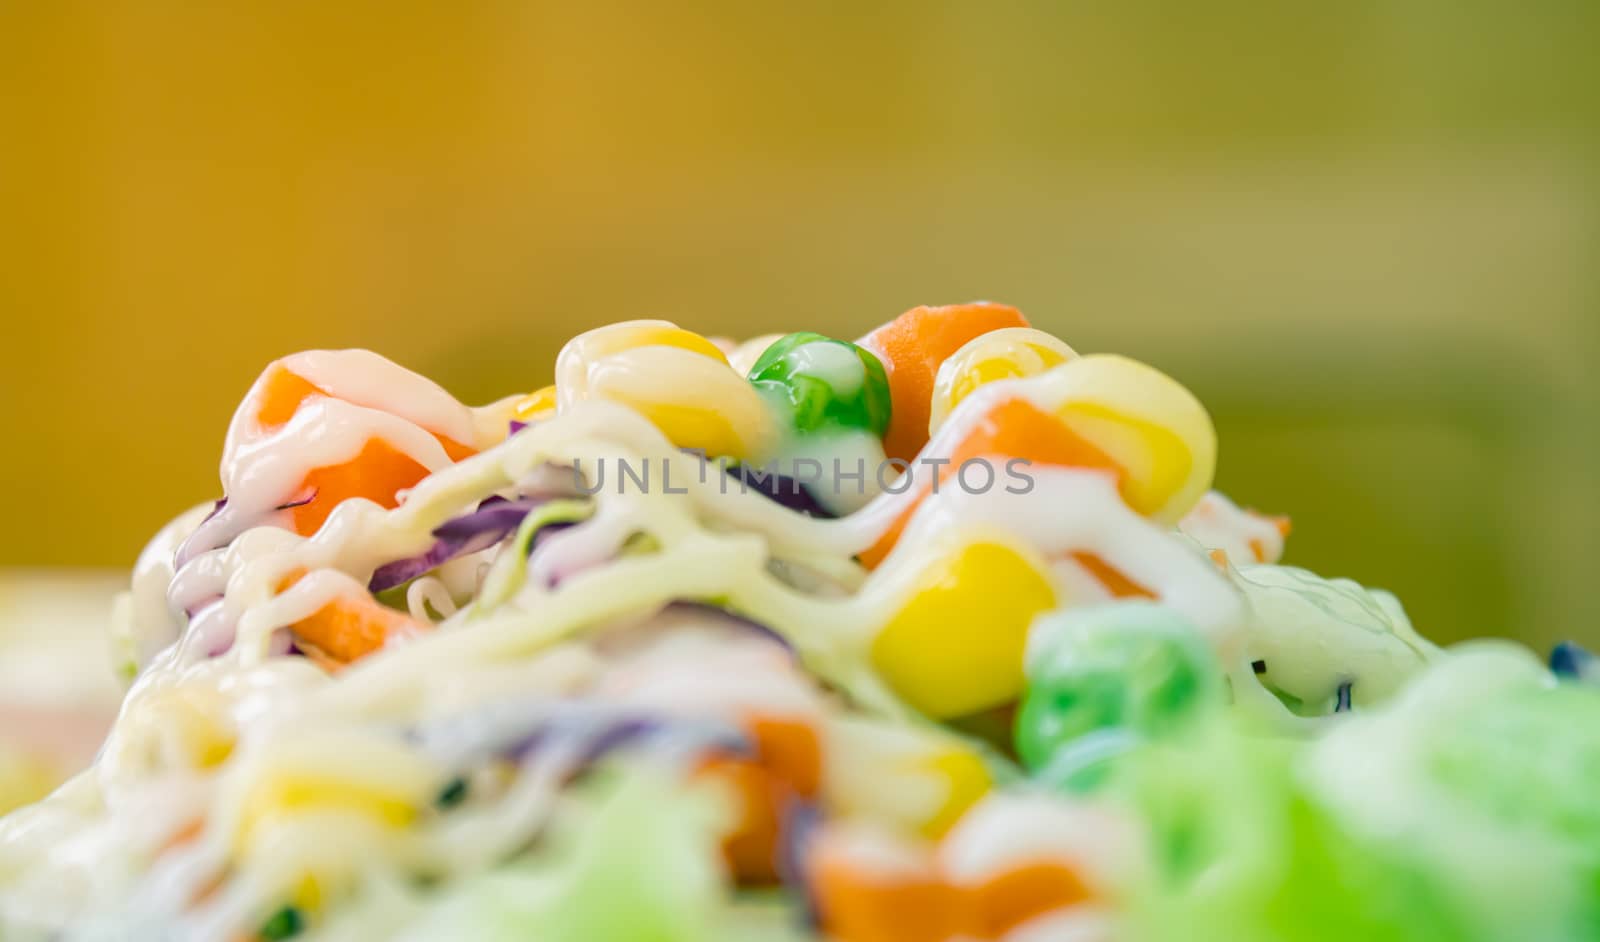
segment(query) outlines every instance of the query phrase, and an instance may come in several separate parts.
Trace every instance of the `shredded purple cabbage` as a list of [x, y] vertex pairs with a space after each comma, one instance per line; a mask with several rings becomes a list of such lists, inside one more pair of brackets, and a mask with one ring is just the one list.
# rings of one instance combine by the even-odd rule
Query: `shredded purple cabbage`
[[180, 544], [174, 556], [174, 569], [181, 569], [188, 561], [213, 547], [200, 547], [196, 545], [196, 537], [205, 531], [205, 525], [214, 519], [224, 510], [228, 503], [228, 498], [224, 496], [216, 500], [212, 509], [196, 526], [195, 530]]
[[482, 501], [474, 511], [448, 521], [432, 531], [436, 542], [421, 554], [387, 563], [375, 570], [369, 582], [369, 591], [376, 592], [395, 587], [421, 575], [456, 557], [480, 551], [496, 544], [515, 531], [529, 512], [545, 502], [546, 498], [522, 498], [515, 500], [494, 496]]
[[318, 489], [313, 488], [303, 496], [294, 498], [282, 504], [278, 505], [273, 509], [280, 511], [296, 508], [308, 504], [315, 499], [318, 493]]
[[[188, 562], [197, 556], [226, 545], [237, 535], [237, 529], [225, 539], [219, 542], [211, 542], [206, 545], [200, 545], [197, 538], [206, 533], [206, 525], [214, 519], [227, 507], [230, 500], [225, 496], [216, 500], [212, 509], [196, 526], [195, 530], [180, 545], [174, 556], [174, 569], [180, 569]], [[313, 488], [307, 492], [275, 507], [275, 511], [289, 510], [310, 503], [317, 495], [317, 490]]]
[[663, 732], [665, 725], [658, 717], [640, 715], [620, 718], [591, 735], [583, 745], [582, 757], [578, 764], [584, 768], [593, 764], [609, 753], [625, 746], [648, 739]]
[[461, 770], [495, 757], [520, 761], [548, 749], [566, 749], [571, 776], [580, 773], [618, 750], [632, 748], [648, 749], [667, 759], [691, 758], [709, 753], [749, 756], [752, 746], [744, 732], [726, 724], [678, 718], [593, 701], [502, 701], [461, 716], [431, 723], [412, 731], [413, 740], [448, 765]]
[[216, 500], [212, 509], [200, 522], [200, 526], [208, 522], [214, 518], [225, 508], [228, 503], [228, 498], [225, 496]]
[[750, 469], [742, 464], [727, 469], [726, 473], [740, 483], [743, 488], [760, 494], [790, 509], [810, 516], [830, 519], [837, 516], [824, 507], [800, 481], [790, 476], [778, 474], [759, 474], [759, 469]]
[[780, 634], [771, 628], [747, 617], [708, 603], [689, 601], [676, 601], [668, 604], [667, 609], [682, 612], [695, 612], [710, 615], [772, 641], [783, 648], [791, 654], [795, 653], [792, 644]]
[[780, 880], [801, 902], [801, 916], [804, 926], [814, 930], [820, 927], [820, 914], [816, 896], [807, 871], [806, 860], [810, 844], [824, 823], [824, 814], [819, 804], [795, 798], [784, 810], [779, 832], [779, 841], [775, 853], [774, 868]]

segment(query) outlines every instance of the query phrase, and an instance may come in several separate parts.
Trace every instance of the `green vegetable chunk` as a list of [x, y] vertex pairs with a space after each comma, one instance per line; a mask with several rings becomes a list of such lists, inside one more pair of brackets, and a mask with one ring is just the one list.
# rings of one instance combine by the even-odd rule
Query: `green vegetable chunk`
[[1043, 619], [1034, 626], [1027, 666], [1028, 688], [1016, 720], [1016, 746], [1025, 765], [1073, 791], [1096, 784], [1111, 761], [1141, 741], [1161, 738], [1184, 725], [1198, 710], [1223, 701], [1221, 672], [1195, 628], [1173, 610], [1145, 602], [1124, 602], [1062, 613]]
[[834, 428], [863, 430], [881, 438], [888, 426], [891, 413], [891, 399], [886, 371], [876, 355], [852, 343], [809, 332], [792, 333], [771, 344], [756, 361], [748, 375], [752, 383], [772, 398], [788, 406], [795, 429], [803, 435]]
[[466, 799], [468, 792], [468, 784], [464, 778], [458, 777], [451, 780], [440, 792], [435, 800], [436, 806], [442, 809], [448, 809], [459, 805]]
[[264, 940], [279, 940], [291, 938], [299, 934], [304, 928], [304, 918], [298, 909], [292, 906], [286, 906], [279, 910], [264, 923], [258, 933], [259, 937]]

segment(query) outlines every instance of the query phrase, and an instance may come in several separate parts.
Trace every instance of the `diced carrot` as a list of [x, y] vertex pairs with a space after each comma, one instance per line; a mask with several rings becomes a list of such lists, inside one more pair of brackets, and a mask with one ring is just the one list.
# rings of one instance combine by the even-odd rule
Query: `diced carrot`
[[[395, 492], [411, 487], [428, 474], [427, 469], [385, 442], [375, 439], [369, 441], [357, 457], [342, 464], [313, 470], [302, 484], [300, 492], [315, 490], [316, 496], [308, 503], [293, 509], [294, 530], [307, 537], [318, 529], [337, 504], [350, 497], [365, 497], [389, 508], [396, 506]], [[269, 366], [260, 381], [263, 388], [256, 420], [269, 432], [287, 423], [310, 398], [331, 396], [327, 391], [289, 369], [280, 361]], [[476, 454], [476, 449], [429, 429], [451, 461], [459, 461]]]
[[305, 658], [318, 667], [329, 674], [335, 674], [341, 671], [348, 665], [344, 662], [338, 661], [303, 639], [296, 638], [296, 646]]
[[939, 942], [950, 938], [998, 940], [1030, 920], [1092, 898], [1092, 893], [1072, 867], [1061, 861], [1044, 859], [1019, 863], [975, 882], [957, 882], [943, 872], [932, 849], [910, 845], [897, 848], [902, 857], [883, 862], [880, 856], [887, 848], [863, 855], [853, 852], [853, 847], [824, 833], [809, 849], [806, 862], [825, 931], [841, 942]]
[[[1292, 523], [1288, 516], [1262, 514], [1253, 510], [1247, 510], [1246, 514], [1251, 517], [1271, 524], [1277, 531], [1281, 539], [1287, 539], [1292, 529]], [[1257, 563], [1265, 563], [1269, 560], [1265, 541], [1259, 538], [1252, 538], [1247, 541], [1249, 548]]]
[[262, 397], [257, 413], [257, 420], [263, 428], [271, 429], [281, 426], [289, 421], [308, 398], [319, 395], [328, 396], [327, 392], [289, 369], [279, 360], [268, 367], [261, 381], [263, 385]]
[[789, 805], [797, 799], [814, 797], [820, 789], [822, 760], [820, 740], [815, 730], [802, 719], [760, 715], [747, 718], [746, 727], [754, 742], [754, 756], [737, 758], [717, 757], [708, 760], [700, 772], [713, 776], [731, 787], [740, 800], [740, 820], [724, 840], [724, 854], [736, 878], [743, 884], [768, 884], [777, 879], [777, 857], [784, 815]]
[[891, 393], [891, 422], [885, 438], [885, 451], [888, 456], [910, 461], [926, 443], [934, 384], [940, 364], [970, 340], [982, 334], [1001, 328], [1029, 326], [1025, 317], [1015, 308], [986, 301], [967, 304], [913, 308], [873, 331], [861, 343], [880, 358], [887, 372]]
[[434, 433], [435, 438], [452, 462], [459, 462], [478, 453], [475, 448], [458, 442], [444, 435]]
[[1121, 473], [1121, 469], [1107, 454], [1092, 443], [1076, 434], [1067, 424], [1023, 399], [1009, 399], [997, 406], [956, 446], [948, 468], [952, 473], [969, 458], [1001, 456], [1023, 458], [1034, 464], [1107, 469]]
[[1226, 552], [1220, 549], [1213, 549], [1208, 552], [1209, 557], [1220, 570], [1226, 572], [1228, 564], [1228, 558]]
[[1072, 558], [1086, 569], [1117, 598], [1142, 598], [1153, 599], [1157, 597], [1146, 588], [1134, 582], [1119, 570], [1117, 570], [1096, 554], [1087, 552], [1076, 552], [1071, 554]]
[[[273, 430], [287, 423], [308, 399], [319, 396], [332, 398], [332, 394], [289, 369], [280, 360], [270, 365], [258, 382], [264, 385], [256, 419], [264, 429]], [[429, 429], [452, 460], [457, 461], [475, 454], [477, 450], [434, 430]]]
[[914, 871], [876, 872], [832, 848], [825, 839], [817, 842], [807, 862], [822, 924], [829, 938], [844, 942], [939, 942], [962, 935], [962, 928], [974, 922], [971, 896], [941, 879], [930, 860]]
[[[363, 594], [335, 598], [312, 614], [290, 626], [297, 643], [323, 667], [343, 666], [380, 649], [392, 637], [424, 630], [426, 626], [406, 614], [386, 606], [369, 596]], [[279, 581], [277, 591], [282, 592], [300, 580], [305, 571], [295, 571]]]
[[738, 797], [739, 808], [737, 824], [723, 839], [723, 854], [736, 880], [743, 885], [764, 885], [772, 883], [777, 876], [776, 859], [782, 822], [773, 777], [757, 763], [749, 760], [718, 757], [708, 761], [703, 770], [731, 788]]
[[799, 796], [809, 798], [815, 796], [821, 788], [822, 756], [820, 739], [815, 729], [803, 720], [787, 717], [764, 715], [755, 715], [748, 718], [747, 725], [755, 742], [759, 761], [780, 782]]
[[383, 605], [370, 597], [357, 596], [333, 600], [309, 617], [293, 625], [293, 633], [340, 663], [349, 663], [380, 649], [392, 637], [421, 629], [421, 624], [407, 615]]
[[386, 508], [398, 507], [398, 492], [414, 486], [430, 473], [426, 467], [382, 440], [372, 438], [355, 458], [341, 464], [314, 469], [305, 477], [304, 490], [315, 490], [311, 500], [292, 509], [293, 530], [303, 536], [310, 536], [318, 530], [337, 505], [348, 499], [356, 497], [366, 498]]
[[1014, 868], [995, 875], [974, 889], [976, 921], [971, 934], [982, 939], [1000, 939], [1020, 925], [1032, 919], [1085, 900], [1091, 895], [1075, 871], [1061, 862], [1039, 861]]
[[[962, 464], [969, 459], [982, 458], [1001, 463], [1010, 458], [1024, 459], [1031, 466], [1057, 466], [1091, 468], [1109, 470], [1121, 477], [1121, 468], [1098, 447], [1075, 433], [1067, 424], [1023, 399], [1009, 399], [997, 405], [974, 426], [967, 436], [956, 445], [948, 463], [939, 468], [940, 485], [958, 473]], [[919, 494], [873, 546], [859, 556], [868, 567], [877, 566], [894, 546], [911, 515], [931, 489], [931, 484], [919, 485]], [[1004, 466], [994, 468], [997, 481], [1004, 481]], [[911, 473], [921, 466], [913, 466]]]

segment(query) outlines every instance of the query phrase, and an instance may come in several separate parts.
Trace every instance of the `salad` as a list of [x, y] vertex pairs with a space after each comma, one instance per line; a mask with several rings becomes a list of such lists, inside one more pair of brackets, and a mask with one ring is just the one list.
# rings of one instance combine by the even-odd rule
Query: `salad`
[[472, 409], [427, 379], [366, 350], [300, 352], [269, 364], [238, 406], [222, 448], [221, 497], [180, 515], [149, 542], [111, 619], [128, 693], [94, 764], [47, 797], [0, 819], [0, 938], [95, 940], [453, 939], [634, 942], [1501, 939], [1600, 938], [1600, 669], [1582, 648], [1564, 644], [1547, 663], [1504, 641], [1442, 650], [1419, 636], [1392, 594], [1280, 564], [1289, 521], [1248, 511], [1211, 489], [1217, 440], [1206, 410], [1182, 385], [1150, 366], [1115, 354], [1080, 354], [1003, 304], [916, 307], [853, 342], [806, 332], [725, 343], [659, 320], [616, 323], [574, 337], [557, 356], [551, 385]]

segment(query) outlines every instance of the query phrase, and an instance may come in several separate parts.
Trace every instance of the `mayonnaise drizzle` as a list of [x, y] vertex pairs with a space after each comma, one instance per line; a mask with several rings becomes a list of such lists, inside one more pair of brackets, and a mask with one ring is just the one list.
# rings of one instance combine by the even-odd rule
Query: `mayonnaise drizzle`
[[[1129, 510], [1109, 474], [1078, 469], [1033, 467], [1031, 493], [1007, 493], [1003, 476], [984, 494], [947, 484], [936, 494], [923, 493], [934, 469], [914, 467], [909, 487], [878, 495], [853, 514], [833, 520], [807, 518], [736, 486], [675, 446], [636, 410], [600, 399], [564, 403], [559, 414], [494, 444], [506, 403], [467, 411], [436, 386], [367, 353], [299, 354], [283, 363], [330, 395], [312, 397], [281, 427], [265, 430], [255, 419], [262, 390], [252, 390], [230, 428], [221, 474], [229, 503], [187, 537], [195, 552], [172, 572], [162, 595], [170, 619], [195, 609], [180, 640], [152, 660], [131, 691], [95, 770], [48, 802], [0, 822], [0, 848], [39, 828], [81, 857], [99, 853], [127, 868], [123, 877], [94, 884], [0, 881], [0, 913], [14, 912], [31, 892], [56, 914], [134, 906], [142, 858], [118, 835], [158, 804], [157, 831], [169, 835], [183, 823], [177, 809], [205, 812], [203, 833], [182, 864], [160, 870], [167, 906], [177, 906], [232, 854], [255, 787], [285, 772], [285, 754], [322, 777], [421, 790], [431, 771], [384, 738], [500, 689], [488, 678], [530, 678], [552, 696], [590, 685], [625, 703], [719, 707], [756, 704], [805, 713], [825, 707], [766, 650], [730, 650], [720, 670], [682, 672], [641, 663], [609, 685], [595, 681], [603, 660], [576, 653], [573, 645], [616, 625], [652, 619], [672, 600], [714, 600], [782, 635], [808, 670], [866, 715], [918, 720], [872, 668], [868, 652], [876, 631], [909, 601], [921, 572], [964, 540], [1004, 538], [1047, 560], [1061, 597], [1077, 600], [1098, 585], [1069, 555], [1091, 553], [1190, 617], [1234, 673], [1243, 669], [1240, 630], [1247, 612], [1238, 590], [1183, 538]], [[414, 613], [443, 615], [434, 630], [404, 638], [330, 678], [303, 659], [283, 656], [285, 629], [341, 596], [363, 593], [376, 566], [425, 551], [436, 528], [492, 494], [513, 494], [554, 467], [623, 461], [670, 467], [677, 493], [602, 490], [591, 518], [540, 543], [519, 590], [497, 608], [455, 607], [454, 596], [482, 560], [413, 584], [407, 598]], [[431, 848], [462, 867], [483, 861], [457, 840], [340, 821], [331, 830], [288, 832], [182, 923], [194, 939], [243, 930], [310, 865], [380, 873], [427, 859]], [[372, 439], [380, 439], [431, 471], [391, 510], [362, 499], [344, 500], [310, 538], [270, 525], [310, 471], [351, 459]], [[997, 405], [1016, 397], [1050, 412], [1083, 390], [1059, 370], [982, 386], [956, 409], [923, 454], [947, 457]], [[211, 704], [196, 714], [234, 754], [212, 771], [189, 754], [192, 744], [170, 736], [164, 714], [184, 703]], [[154, 610], [162, 557], [193, 523], [197, 509], [153, 543], [133, 600], [141, 625], [161, 636]], [[873, 545], [915, 505], [903, 537], [870, 575], [849, 559]], [[837, 576], [829, 593], [801, 591], [773, 573], [784, 565]], [[542, 816], [543, 792], [530, 783], [508, 832], [525, 836]], [[180, 778], [197, 784], [181, 799], [156, 797], [149, 788]], [[452, 464], [439, 435], [486, 451]], [[47, 851], [27, 850], [43, 874], [67, 863]], [[645, 550], [618, 554], [634, 533], [651, 537]], [[0, 877], [9, 872], [9, 852], [0, 852]]]

